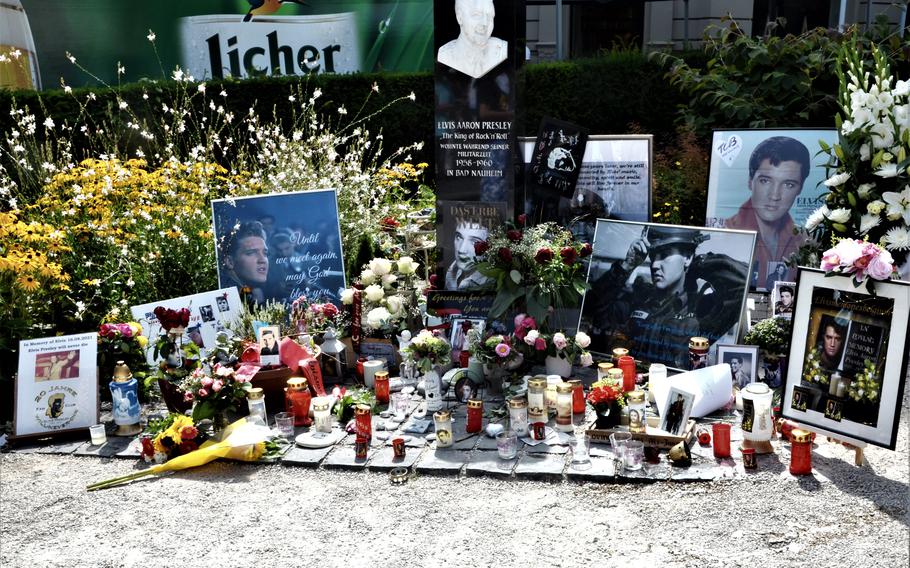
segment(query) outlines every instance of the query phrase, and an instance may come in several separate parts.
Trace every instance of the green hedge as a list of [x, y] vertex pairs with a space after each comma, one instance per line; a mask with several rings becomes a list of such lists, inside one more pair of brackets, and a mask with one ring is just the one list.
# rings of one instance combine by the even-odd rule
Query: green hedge
[[[660, 140], [672, 133], [677, 109], [683, 98], [669, 84], [659, 66], [638, 53], [621, 53], [593, 59], [526, 66], [519, 72], [517, 130], [518, 135], [535, 135], [542, 116], [551, 116], [586, 126], [593, 134], [626, 134], [633, 128], [642, 133], [654, 133]], [[225, 107], [243, 116], [252, 105], [263, 116], [271, 116], [274, 108], [280, 120], [290, 119], [293, 104], [287, 96], [294, 87], [301, 86], [308, 91], [319, 88], [324, 92], [318, 103], [330, 116], [341, 103], [352, 113], [362, 105], [374, 82], [379, 85], [380, 93], [371, 97], [364, 112], [371, 113], [395, 98], [415, 93], [417, 102], [394, 105], [379, 116], [371, 130], [381, 127], [386, 152], [419, 141], [425, 141], [425, 149], [413, 155], [414, 160], [433, 163], [432, 151], [434, 90], [432, 73], [385, 73], [381, 74], [320, 75], [307, 78], [277, 77], [207, 83], [209, 94], [226, 90]], [[89, 89], [74, 89], [71, 95], [58, 90], [40, 92], [0, 90], [0, 131], [8, 131], [13, 124], [8, 110], [13, 101], [20, 107], [26, 106], [37, 115], [39, 125], [48, 113], [58, 125], [65, 120], [74, 125], [80, 108], [73, 96], [83, 101]], [[172, 99], [174, 82], [140, 82], [123, 86], [118, 92], [134, 111], [151, 115]], [[95, 121], [102, 121], [116, 97], [113, 90], [98, 87], [96, 100], [90, 104], [89, 111]], [[90, 150], [81, 147], [81, 156], [91, 154]], [[149, 92], [149, 100], [141, 99], [144, 92]]]

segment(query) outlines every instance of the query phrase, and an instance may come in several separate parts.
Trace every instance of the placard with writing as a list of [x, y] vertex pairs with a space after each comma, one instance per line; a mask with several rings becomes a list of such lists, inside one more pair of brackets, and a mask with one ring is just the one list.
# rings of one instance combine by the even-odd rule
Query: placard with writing
[[20, 341], [16, 387], [14, 417], [14, 437], [53, 435], [85, 428], [97, 423], [99, 418], [97, 360], [97, 332], [76, 335], [52, 337]]
[[493, 281], [476, 270], [476, 245], [487, 241], [490, 231], [502, 225], [507, 219], [507, 204], [503, 202], [488, 202], [440, 201], [436, 204], [439, 211], [437, 222], [440, 227], [437, 243], [442, 250], [442, 263], [440, 271], [444, 289], [466, 291], [492, 286]]

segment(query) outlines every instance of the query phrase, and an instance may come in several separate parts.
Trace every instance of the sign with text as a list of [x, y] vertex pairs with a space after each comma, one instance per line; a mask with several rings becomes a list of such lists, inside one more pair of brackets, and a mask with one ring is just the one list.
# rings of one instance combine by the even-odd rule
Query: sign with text
[[354, 12], [337, 14], [259, 18], [245, 22], [232, 15], [195, 16], [181, 19], [180, 25], [182, 57], [187, 72], [197, 78], [251, 77], [273, 75], [291, 76], [322, 72], [333, 73], [350, 73], [362, 70]]
[[243, 295], [258, 303], [273, 300], [289, 303], [304, 295], [311, 301], [329, 301], [338, 304], [345, 281], [336, 190], [328, 189], [283, 193], [212, 201], [219, 281], [221, 287], [236, 286]]
[[73, 431], [97, 424], [99, 417], [97, 363], [97, 332], [76, 335], [52, 337], [21, 341], [19, 345], [19, 362], [15, 390], [14, 431], [16, 437], [50, 435]]

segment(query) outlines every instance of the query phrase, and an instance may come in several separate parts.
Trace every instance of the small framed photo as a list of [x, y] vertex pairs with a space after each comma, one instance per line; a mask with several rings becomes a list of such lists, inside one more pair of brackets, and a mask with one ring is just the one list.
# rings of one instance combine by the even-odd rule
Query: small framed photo
[[481, 319], [457, 317], [453, 317], [450, 321], [451, 328], [450, 333], [450, 344], [453, 351], [463, 351], [468, 349], [467, 336], [467, 332], [472, 329], [476, 329], [477, 331], [483, 333], [486, 321]]
[[874, 295], [863, 287], [855, 287], [850, 276], [827, 277], [823, 271], [800, 267], [797, 279], [792, 335], [782, 405], [782, 416], [803, 424], [817, 431], [848, 441], [854, 440], [894, 449], [897, 439], [898, 423], [909, 358], [907, 336], [910, 329], [910, 283], [899, 281], [874, 281]]
[[755, 381], [757, 376], [758, 360], [758, 346], [748, 345], [719, 344], [717, 347], [717, 360], [718, 364], [726, 363], [730, 366], [733, 385], [738, 388], [741, 389], [750, 383]]
[[693, 405], [696, 395], [672, 386], [668, 393], [664, 407], [661, 413], [660, 429], [674, 436], [682, 436], [686, 429], [687, 424]]
[[259, 328], [257, 334], [257, 338], [260, 348], [260, 363], [263, 365], [280, 365], [279, 346], [281, 336], [280, 327], [276, 325], [269, 325]]
[[478, 385], [474, 383], [468, 375], [465, 372], [456, 382], [454, 388], [456, 398], [458, 402], [465, 403], [470, 399], [474, 397], [478, 394]]
[[793, 309], [795, 298], [796, 282], [776, 281], [774, 285], [771, 296], [772, 316], [788, 319], [792, 319]]

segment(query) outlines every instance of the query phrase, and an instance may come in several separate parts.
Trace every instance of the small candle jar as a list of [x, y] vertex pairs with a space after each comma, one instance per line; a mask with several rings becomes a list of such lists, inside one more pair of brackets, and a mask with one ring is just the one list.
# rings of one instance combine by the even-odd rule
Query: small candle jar
[[516, 432], [509, 430], [499, 433], [496, 438], [498, 455], [501, 459], [508, 460], [514, 459], [517, 455], [518, 449], [518, 442]]
[[475, 433], [480, 432], [482, 428], [483, 410], [483, 401], [478, 399], [471, 399], [467, 401], [467, 414], [466, 433]]
[[263, 389], [258, 387], [253, 387], [247, 393], [247, 400], [249, 412], [248, 421], [266, 426], [268, 423]]
[[634, 358], [628, 355], [625, 355], [620, 358], [618, 367], [622, 370], [623, 377], [623, 381], [622, 383], [624, 392], [628, 392], [635, 389], [636, 377], [636, 368]]
[[648, 385], [649, 399], [651, 402], [655, 402], [655, 392], [659, 390], [663, 391], [666, 390], [667, 382], [667, 370], [664, 364], [655, 363], [649, 366], [649, 376]]
[[437, 448], [451, 447], [454, 441], [453, 436], [451, 412], [447, 410], [441, 410], [434, 413], [433, 418], [436, 432]]
[[117, 436], [132, 436], [141, 432], [140, 419], [140, 406], [138, 396], [138, 382], [124, 361], [118, 361], [115, 367], [112, 380], [109, 384], [112, 397], [112, 416], [117, 428], [113, 434]]
[[747, 385], [741, 392], [743, 403], [743, 412], [741, 426], [744, 440], [753, 443], [764, 443], [770, 441], [773, 430], [773, 421], [771, 415], [771, 410], [773, 394], [766, 383], [754, 382]]
[[556, 412], [557, 402], [557, 396], [558, 394], [557, 389], [558, 385], [563, 384], [563, 378], [559, 375], [547, 375], [546, 379], [547, 381], [547, 385], [545, 393], [545, 404], [548, 411]]
[[580, 414], [586, 412], [586, 406], [584, 390], [581, 380], [575, 379], [567, 381], [572, 387], [573, 391], [572, 392], [573, 397], [572, 410], [573, 414]]
[[368, 360], [363, 363], [363, 369], [364, 383], [367, 388], [373, 388], [374, 386], [376, 374], [384, 370], [385, 364], [383, 360], [373, 359], [375, 360]]
[[731, 425], [726, 423], [716, 423], [712, 425], [713, 441], [713, 453], [715, 458], [727, 458], [731, 457], [730, 440]]
[[742, 451], [743, 464], [744, 469], [751, 470], [757, 469], [757, 465], [755, 448], [744, 448], [740, 451]]
[[369, 445], [369, 438], [357, 434], [355, 441], [355, 459], [360, 460], [364, 460], [367, 458]]
[[556, 386], [557, 394], [557, 401], [556, 408], [557, 412], [556, 423], [556, 428], [561, 431], [568, 432], [575, 431], [572, 420], [573, 410], [573, 388], [571, 384], [567, 383], [562, 383]]
[[709, 340], [704, 337], [692, 337], [689, 341], [689, 366], [690, 370], [694, 370], [706, 367], [707, 365], [709, 346]]
[[374, 390], [377, 402], [382, 403], [388, 403], [390, 399], [390, 394], [389, 375], [387, 371], [377, 371], [374, 376]]
[[609, 370], [614, 367], [614, 364], [610, 362], [602, 362], [598, 364], [597, 371], [597, 379], [598, 381], [602, 380], [607, 377]]
[[629, 431], [633, 433], [645, 433], [646, 429], [646, 409], [645, 392], [637, 389], [630, 392], [627, 397], [629, 412]]
[[547, 384], [545, 376], [538, 375], [528, 380], [528, 402], [529, 414], [546, 416], [546, 412], [545, 393]]
[[622, 388], [624, 381], [624, 374], [621, 368], [613, 367], [608, 372], [607, 378], [613, 383]]
[[402, 459], [406, 457], [406, 452], [405, 439], [402, 437], [397, 437], [392, 440], [394, 458], [398, 459]]
[[294, 377], [287, 380], [286, 399], [286, 412], [294, 414], [294, 426], [308, 426], [312, 424], [312, 420], [309, 417], [309, 412], [311, 400], [311, 396], [306, 378], [300, 377]]
[[332, 432], [332, 419], [330, 410], [331, 404], [329, 398], [319, 397], [313, 400], [313, 407], [315, 430], [322, 432]]
[[515, 397], [509, 400], [510, 425], [510, 429], [515, 432], [518, 436], [523, 437], [528, 436], [528, 399]]
[[355, 417], [355, 430], [358, 436], [362, 436], [369, 440], [372, 436], [372, 410], [369, 404], [357, 404], [354, 409]]
[[612, 362], [614, 366], [618, 366], [619, 361], [621, 357], [628, 355], [629, 351], [625, 348], [617, 347], [612, 350]]
[[812, 441], [810, 432], [799, 428], [795, 428], [790, 432], [791, 448], [791, 460], [789, 470], [792, 475], [811, 475], [812, 471], [811, 451]]

